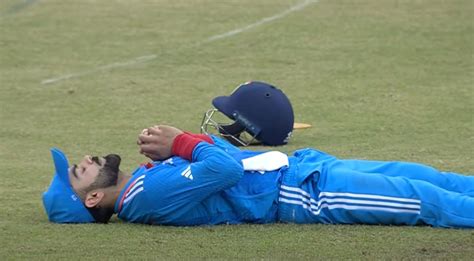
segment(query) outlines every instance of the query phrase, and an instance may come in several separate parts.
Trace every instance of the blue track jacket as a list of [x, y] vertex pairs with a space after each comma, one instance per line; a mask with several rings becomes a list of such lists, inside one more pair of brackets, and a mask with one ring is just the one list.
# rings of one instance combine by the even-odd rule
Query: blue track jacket
[[[115, 210], [119, 218], [129, 222], [180, 226], [226, 224], [283, 222], [294, 223], [366, 224], [418, 225], [427, 224], [438, 227], [467, 227], [474, 228], [474, 176], [469, 176], [439, 171], [431, 167], [417, 163], [356, 160], [341, 160], [329, 154], [313, 149], [298, 150], [290, 157], [283, 155], [288, 164], [277, 168], [264, 171], [248, 170], [248, 164], [242, 163], [254, 159], [258, 163], [264, 152], [243, 151], [216, 137], [212, 137], [215, 145], [201, 142], [194, 148], [191, 162], [178, 157], [174, 157], [138, 168], [122, 191], [115, 205]], [[274, 160], [267, 160], [263, 162], [273, 164]]]
[[240, 160], [260, 154], [261, 152], [242, 151], [220, 139], [213, 137], [215, 146], [202, 141], [194, 148], [192, 162], [178, 157], [173, 157], [166, 160], [153, 162], [152, 166], [142, 166], [135, 170], [132, 177], [122, 191], [115, 205], [115, 209], [119, 218], [129, 222], [151, 224], [174, 225], [183, 226], [209, 224], [267, 223], [276, 221], [278, 198], [278, 186], [282, 169], [263, 173], [255, 171], [244, 171]]

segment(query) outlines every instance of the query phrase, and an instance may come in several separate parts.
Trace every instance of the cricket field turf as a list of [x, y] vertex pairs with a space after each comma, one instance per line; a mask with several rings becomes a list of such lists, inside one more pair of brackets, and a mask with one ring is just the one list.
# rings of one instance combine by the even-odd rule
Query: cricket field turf
[[345, 225], [290, 225], [286, 224], [201, 227], [170, 227], [126, 224], [115, 218], [107, 225], [60, 225], [49, 223], [42, 207], [41, 196], [52, 178], [53, 170], [49, 149], [54, 146], [63, 149], [69, 156], [70, 162], [77, 162], [85, 154], [117, 153], [123, 156], [122, 168], [129, 172], [147, 159], [137, 153], [136, 136], [144, 128], [160, 122], [198, 133], [202, 115], [209, 107], [214, 96], [229, 94], [238, 84], [251, 80], [267, 81], [283, 89], [293, 103], [296, 121], [312, 124], [312, 129], [296, 130], [289, 144], [278, 149], [287, 152], [303, 147], [314, 147], [343, 158], [417, 161], [447, 170], [474, 175], [474, 2], [470, 0], [203, 0], [76, 0], [1, 0], [0, 5], [0, 216], [0, 260], [109, 259], [262, 259], [266, 260], [333, 259], [427, 259], [472, 260], [474, 253], [474, 231], [425, 227]]

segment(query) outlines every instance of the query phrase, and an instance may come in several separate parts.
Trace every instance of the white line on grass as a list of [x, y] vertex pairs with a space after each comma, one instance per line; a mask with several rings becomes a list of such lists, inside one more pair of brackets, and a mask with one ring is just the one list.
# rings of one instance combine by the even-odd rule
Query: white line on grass
[[41, 84], [49, 84], [54, 83], [65, 80], [78, 77], [87, 75], [95, 73], [109, 69], [121, 67], [131, 66], [149, 61], [154, 59], [158, 56], [156, 55], [146, 55], [148, 56], [143, 56], [135, 58], [125, 62], [119, 62], [99, 67], [89, 70], [76, 73], [69, 74], [54, 78], [48, 79], [41, 81]]
[[[252, 29], [267, 23], [269, 23], [282, 18], [293, 12], [298, 11], [303, 9], [310, 4], [318, 2], [320, 0], [305, 0], [287, 9], [282, 12], [269, 17], [266, 17], [252, 24], [220, 34], [215, 35], [210, 37], [203, 41], [197, 43], [191, 46], [195, 47], [199, 45], [212, 42], [230, 37]], [[43, 85], [56, 83], [61, 81], [79, 77], [96, 73], [106, 70], [115, 68], [131, 66], [153, 60], [157, 58], [157, 55], [153, 54], [153, 55], [142, 56], [123, 62], [118, 62], [98, 67], [88, 70], [80, 72], [68, 74], [61, 76], [53, 78], [42, 80], [41, 83]]]
[[206, 40], [202, 43], [207, 43], [232, 36], [249, 30], [264, 24], [267, 23], [271, 22], [275, 20], [280, 19], [293, 12], [296, 11], [300, 10], [304, 8], [310, 4], [319, 1], [317, 0], [306, 0], [294, 6], [293, 6], [286, 10], [282, 12], [272, 16], [264, 18], [255, 23], [248, 25], [244, 27], [240, 28], [221, 34], [210, 37]]

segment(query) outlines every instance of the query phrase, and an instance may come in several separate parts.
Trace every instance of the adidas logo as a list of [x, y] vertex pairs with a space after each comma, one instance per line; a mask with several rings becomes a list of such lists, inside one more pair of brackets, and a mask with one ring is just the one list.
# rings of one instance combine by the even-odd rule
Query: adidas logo
[[193, 180], [193, 177], [191, 171], [191, 167], [189, 166], [181, 173], [181, 177], [182, 176], [188, 179]]

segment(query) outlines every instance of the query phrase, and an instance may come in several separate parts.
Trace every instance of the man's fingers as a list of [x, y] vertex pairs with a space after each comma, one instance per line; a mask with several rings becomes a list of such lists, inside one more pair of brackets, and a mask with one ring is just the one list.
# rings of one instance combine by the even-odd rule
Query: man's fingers
[[159, 160], [159, 156], [154, 154], [145, 152], [140, 149], [139, 152], [141, 154], [150, 159], [154, 161], [157, 160]]
[[151, 127], [146, 130], [148, 130], [148, 134], [153, 135], [160, 135], [162, 134], [162, 130], [161, 130], [159, 125], [157, 125], [152, 127]]
[[138, 139], [141, 143], [145, 143], [156, 142], [158, 137], [149, 135], [140, 134], [138, 137]]
[[153, 154], [157, 153], [157, 149], [156, 145], [152, 144], [143, 144], [141, 145], [140, 146], [140, 153], [145, 154]]

